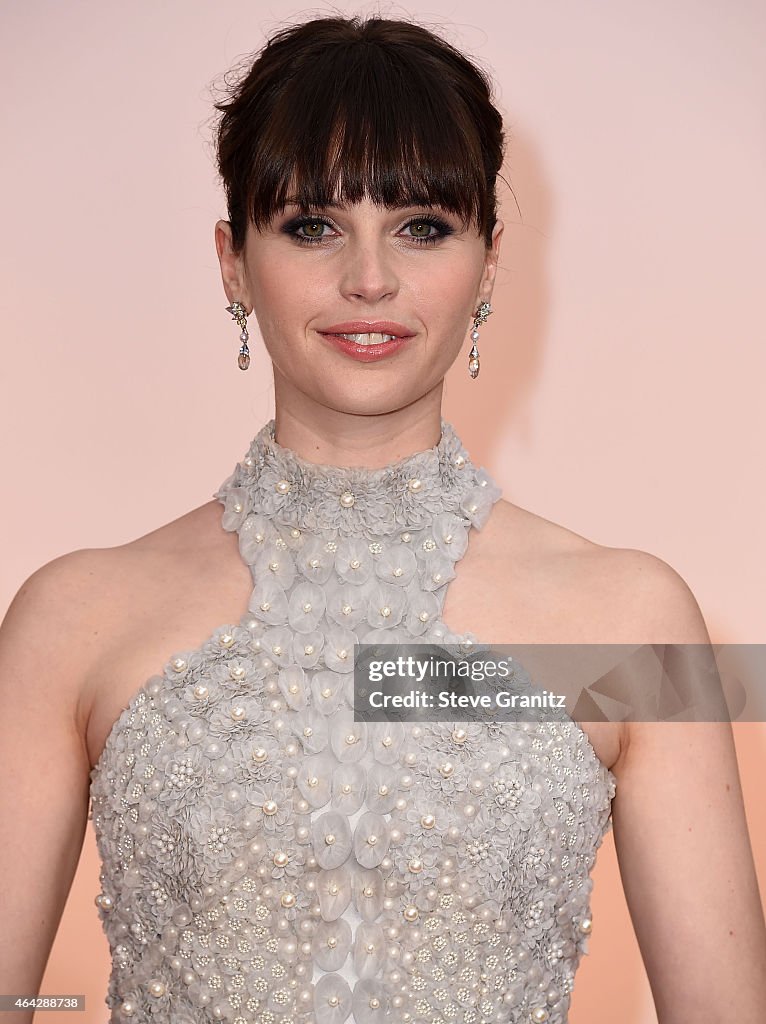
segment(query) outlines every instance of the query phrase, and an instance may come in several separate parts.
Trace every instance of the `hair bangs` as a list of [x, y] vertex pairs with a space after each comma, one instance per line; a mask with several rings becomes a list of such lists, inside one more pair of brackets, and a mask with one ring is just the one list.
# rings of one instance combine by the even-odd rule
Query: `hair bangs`
[[480, 145], [467, 110], [437, 77], [421, 75], [417, 65], [394, 59], [383, 47], [369, 45], [348, 47], [347, 59], [336, 50], [320, 55], [309, 71], [304, 70], [288, 82], [275, 104], [261, 140], [259, 160], [253, 166], [249, 213], [259, 230], [291, 202], [305, 212], [335, 204], [353, 204], [367, 197], [374, 203], [391, 209], [413, 205], [439, 206], [461, 218], [464, 230], [473, 220], [478, 232], [486, 217], [488, 196]]

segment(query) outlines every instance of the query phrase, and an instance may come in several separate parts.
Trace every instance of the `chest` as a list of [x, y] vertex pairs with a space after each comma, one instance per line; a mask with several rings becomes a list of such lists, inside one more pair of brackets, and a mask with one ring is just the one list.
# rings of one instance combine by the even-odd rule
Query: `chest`
[[[247, 609], [253, 587], [250, 571], [242, 560], [235, 535], [224, 534], [213, 556], [202, 559], [189, 552], [164, 559], [150, 574], [141, 560], [126, 566], [126, 581], [114, 606], [104, 610], [103, 635], [110, 638], [86, 679], [83, 704], [89, 709], [85, 739], [93, 765], [97, 762], [111, 729], [140, 686], [161, 669], [173, 651], [200, 649], [217, 626], [237, 623]], [[465, 554], [455, 567], [455, 576], [446, 589], [441, 618], [455, 632], [475, 634], [480, 640], [501, 643], [575, 642], [598, 614], [576, 572], [564, 579], [551, 573], [545, 566], [513, 558], [513, 568], [505, 569], [512, 556], [503, 552], [491, 530], [492, 520], [479, 537], [474, 530]], [[600, 761], [611, 767], [619, 753], [618, 727], [612, 723], [582, 723]]]

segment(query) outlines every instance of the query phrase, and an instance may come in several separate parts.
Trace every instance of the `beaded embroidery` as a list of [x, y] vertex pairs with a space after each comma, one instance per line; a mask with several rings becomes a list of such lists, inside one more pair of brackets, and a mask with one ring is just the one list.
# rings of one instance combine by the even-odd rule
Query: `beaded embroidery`
[[91, 777], [92, 818], [103, 865], [97, 906], [113, 955], [107, 1002], [114, 1021], [255, 1024], [458, 1024], [566, 1022], [576, 968], [590, 934], [590, 872], [609, 822], [616, 779], [598, 760], [584, 733], [567, 718], [507, 723], [355, 723], [353, 715], [353, 643], [450, 643], [469, 651], [478, 638], [452, 632], [440, 618], [447, 587], [466, 549], [471, 525], [481, 530], [501, 492], [484, 470], [475, 468], [452, 427], [443, 419], [439, 444], [378, 470], [313, 465], [275, 442], [273, 419], [256, 435], [245, 458], [214, 495], [224, 504], [222, 527], [238, 532], [240, 550], [254, 577], [249, 610], [239, 623], [220, 626], [198, 650], [178, 652], [142, 687], [115, 724]]

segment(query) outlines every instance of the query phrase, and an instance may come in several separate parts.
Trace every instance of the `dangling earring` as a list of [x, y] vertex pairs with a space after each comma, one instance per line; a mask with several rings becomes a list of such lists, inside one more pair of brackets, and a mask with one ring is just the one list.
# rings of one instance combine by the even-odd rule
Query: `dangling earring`
[[244, 307], [240, 302], [235, 301], [230, 305], [224, 308], [232, 314], [232, 319], [236, 320], [240, 329], [240, 340], [242, 343], [238, 356], [238, 365], [241, 370], [247, 370], [250, 364], [250, 358], [248, 346], [249, 335], [248, 332], [246, 314]]
[[478, 376], [480, 367], [479, 354], [477, 344], [479, 337], [478, 327], [485, 322], [492, 311], [491, 306], [489, 302], [482, 302], [479, 306], [475, 314], [471, 336], [473, 343], [469, 356], [469, 360], [468, 367], [471, 378], [474, 379]]

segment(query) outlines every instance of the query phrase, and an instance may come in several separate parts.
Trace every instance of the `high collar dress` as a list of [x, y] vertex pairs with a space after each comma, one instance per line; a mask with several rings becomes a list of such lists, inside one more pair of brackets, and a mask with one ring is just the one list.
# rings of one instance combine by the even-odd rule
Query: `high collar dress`
[[171, 652], [163, 671], [147, 680], [116, 721], [91, 776], [91, 814], [102, 864], [98, 912], [111, 948], [112, 968], [106, 1001], [113, 1022], [140, 1024], [512, 1024], [566, 1024], [576, 970], [591, 931], [591, 868], [610, 822], [616, 779], [597, 757], [585, 733], [564, 713], [517, 721], [356, 721], [353, 713], [355, 644], [454, 645], [469, 653], [479, 638], [440, 618], [447, 589], [468, 546], [469, 531], [483, 528], [501, 492], [484, 469], [475, 467], [451, 424], [442, 419], [439, 444], [378, 469], [316, 465], [276, 442], [273, 419], [257, 433], [244, 457], [214, 495], [222, 504], [222, 529], [238, 532], [240, 554], [251, 570], [253, 585], [248, 611], [239, 622], [219, 624], [199, 649]]

